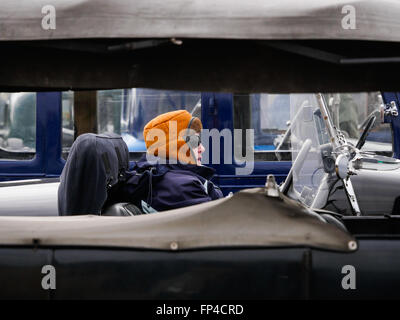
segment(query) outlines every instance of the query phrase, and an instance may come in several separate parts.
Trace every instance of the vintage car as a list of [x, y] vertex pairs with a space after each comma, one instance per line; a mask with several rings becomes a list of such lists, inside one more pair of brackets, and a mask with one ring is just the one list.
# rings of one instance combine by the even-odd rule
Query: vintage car
[[[131, 215], [128, 203], [120, 203], [99, 215], [57, 216], [57, 178], [2, 182], [0, 186], [0, 268], [1, 298], [73, 299], [248, 299], [399, 298], [400, 251], [397, 182], [399, 159], [360, 151], [377, 118], [374, 113], [367, 117], [360, 137], [351, 142], [351, 133], [336, 124], [329, 96], [300, 92], [397, 92], [399, 26], [397, 19], [400, 8], [391, 1], [376, 2], [362, 1], [354, 3], [358, 17], [356, 31], [343, 27], [342, 22], [347, 13], [335, 0], [320, 5], [312, 2], [297, 10], [293, 0], [264, 2], [254, 1], [243, 3], [195, 1], [186, 6], [180, 1], [169, 4], [157, 0], [132, 2], [119, 0], [108, 6], [101, 0], [75, 2], [65, 0], [56, 5], [57, 29], [43, 28], [36, 20], [35, 12], [42, 12], [35, 1], [16, 7], [10, 0], [0, 3], [1, 46], [3, 55], [0, 84], [3, 91], [47, 91], [37, 97], [48, 109], [61, 108], [61, 104], [52, 107], [51, 99], [70, 89], [79, 91], [80, 107], [76, 118], [89, 120], [77, 129], [74, 135], [93, 130], [91, 115], [94, 90], [128, 88], [217, 91], [229, 99], [233, 93], [288, 93], [290, 121], [275, 149], [261, 151], [282, 159], [279, 147], [287, 145], [293, 164], [287, 160], [288, 175], [279, 187], [286, 173], [276, 179], [258, 166], [257, 178], [265, 186], [244, 189], [221, 199], [198, 205], [152, 214]], [[33, 156], [33, 162], [57, 171], [64, 163]], [[381, 111], [396, 124], [397, 106], [386, 102]], [[46, 136], [39, 147], [49, 148], [62, 137], [60, 129], [58, 134]], [[212, 112], [217, 113], [225, 104], [216, 105], [211, 93], [207, 98]], [[242, 177], [227, 174], [225, 183], [233, 185]], [[46, 283], [48, 269], [54, 271], [54, 279]], [[382, 64], [392, 66], [388, 74]], [[242, 108], [236, 108], [237, 115], [243, 114]], [[393, 155], [399, 156], [394, 142]], [[49, 113], [57, 123], [61, 119]]]
[[[57, 289], [51, 294], [52, 298], [172, 298], [182, 299], [205, 298], [362, 298], [397, 297], [397, 292], [393, 291], [400, 280], [397, 276], [398, 228], [396, 176], [400, 169], [400, 160], [371, 153], [359, 151], [375, 119], [373, 114], [358, 143], [353, 146], [334, 125], [322, 94], [293, 94], [289, 96], [292, 121], [288, 136], [292, 147], [293, 165], [284, 183], [278, 188], [272, 175], [267, 177], [265, 187], [245, 189], [223, 199], [189, 207], [151, 214], [137, 215], [127, 203], [119, 203], [104, 209], [101, 216], [37, 217], [38, 215], [58, 215], [57, 201], [58, 179], [1, 182], [0, 196], [2, 205], [1, 214], [15, 217], [0, 217], [1, 241], [4, 247], [0, 252], [5, 285], [2, 291], [3, 297], [48, 297], [39, 284], [40, 266], [50, 264], [57, 269]], [[342, 268], [352, 266], [357, 273], [357, 290], [346, 290], [342, 285], [343, 275]], [[24, 289], [10, 285], [16, 276], [23, 280]], [[12, 267], [18, 261], [19, 265], [30, 264], [29, 273]], [[372, 255], [380, 262], [371, 263]], [[378, 296], [372, 288], [380, 287]], [[381, 187], [372, 189], [375, 184]]]

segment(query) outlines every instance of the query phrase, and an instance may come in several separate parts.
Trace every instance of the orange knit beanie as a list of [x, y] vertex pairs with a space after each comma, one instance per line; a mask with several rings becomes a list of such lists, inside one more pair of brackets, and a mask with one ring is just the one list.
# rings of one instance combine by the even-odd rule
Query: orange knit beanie
[[[186, 163], [196, 164], [196, 161], [191, 154], [190, 150], [183, 137], [185, 135], [190, 131], [192, 135], [195, 132], [200, 133], [202, 129], [202, 124], [199, 118], [193, 117], [187, 110], [178, 110], [159, 115], [146, 124], [144, 128], [143, 135], [147, 150], [147, 152], [162, 158], [179, 160], [179, 162]], [[188, 127], [190, 122], [190, 129]]]

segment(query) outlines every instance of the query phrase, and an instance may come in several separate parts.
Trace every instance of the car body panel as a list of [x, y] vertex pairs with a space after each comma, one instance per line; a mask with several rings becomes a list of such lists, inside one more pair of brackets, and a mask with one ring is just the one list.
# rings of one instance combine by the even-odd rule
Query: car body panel
[[42, 179], [30, 180], [14, 181], [0, 182], [0, 216], [58, 216], [58, 210], [57, 195], [59, 183], [59, 178], [54, 178], [50, 179]]
[[[400, 265], [400, 250], [399, 252], [400, 241], [397, 237], [387, 238], [372, 237], [358, 240], [359, 246], [358, 251], [351, 254], [338, 254], [331, 252], [313, 251], [312, 262], [313, 269], [311, 283], [312, 299], [400, 299], [400, 293], [398, 289], [400, 285], [400, 276], [398, 272]], [[344, 266], [349, 266], [354, 267], [356, 277], [355, 280], [355, 289], [344, 289], [342, 285], [343, 278], [350, 272], [342, 270]]]
[[2, 247], [0, 250], [0, 273], [2, 290], [0, 290], [0, 295], [2, 299], [49, 299], [51, 295], [50, 291], [43, 290], [41, 283], [42, 274], [41, 272], [43, 266], [52, 264], [54, 251], [50, 249], [43, 249], [35, 250], [31, 248], [22, 248]]
[[[305, 248], [248, 248], [200, 250], [177, 252], [154, 251], [116, 248], [54, 247], [50, 249], [33, 247], [28, 248], [4, 247], [0, 248], [0, 282], [2, 283], [1, 298], [36, 299], [238, 299], [242, 300], [255, 299], [399, 299], [400, 277], [398, 273], [399, 261], [398, 256], [400, 243], [398, 239], [373, 238], [375, 239], [359, 239], [360, 249], [353, 253], [338, 253]], [[56, 290], [43, 290], [41, 286], [43, 275], [41, 271], [42, 267], [49, 264], [54, 266], [56, 271]], [[355, 268], [355, 290], [343, 288], [342, 282], [346, 274], [342, 268], [349, 265]]]

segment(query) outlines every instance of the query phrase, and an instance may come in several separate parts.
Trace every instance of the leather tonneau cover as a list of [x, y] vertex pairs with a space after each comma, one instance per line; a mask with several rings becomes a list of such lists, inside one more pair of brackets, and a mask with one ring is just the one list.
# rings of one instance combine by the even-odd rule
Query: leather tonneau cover
[[[336, 226], [323, 221], [303, 205], [291, 199], [268, 197], [266, 188], [253, 188], [239, 191], [232, 196], [200, 204], [162, 212], [128, 217], [96, 216], [42, 217], [0, 217], [0, 245], [14, 245], [31, 246], [36, 242], [43, 246], [123, 247], [128, 248], [167, 250], [187, 250], [205, 248], [242, 247], [296, 247], [301, 246], [347, 252], [354, 252], [357, 248], [357, 241], [352, 235]], [[171, 259], [179, 259], [179, 256], [171, 256]]]
[[58, 207], [59, 215], [100, 214], [103, 206], [107, 199], [108, 191], [111, 187], [116, 185], [121, 177], [128, 170], [129, 162], [129, 152], [125, 143], [119, 135], [111, 133], [99, 134], [99, 135], [88, 133], [78, 137], [72, 146], [66, 163], [62, 172], [58, 192]]

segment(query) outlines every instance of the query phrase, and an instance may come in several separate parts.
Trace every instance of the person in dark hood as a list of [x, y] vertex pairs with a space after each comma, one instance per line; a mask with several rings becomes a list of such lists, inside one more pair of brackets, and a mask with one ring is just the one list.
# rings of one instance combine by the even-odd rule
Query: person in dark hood
[[[146, 159], [138, 163], [138, 167], [147, 167], [156, 165], [158, 172], [166, 172], [157, 179], [154, 179], [151, 187], [151, 195], [147, 202], [142, 205], [143, 210], [148, 212], [161, 211], [183, 207], [218, 199], [223, 197], [221, 190], [210, 181], [215, 172], [215, 169], [201, 165], [202, 155], [205, 150], [201, 142], [200, 135], [202, 128], [202, 124], [199, 118], [195, 117], [185, 110], [178, 110], [159, 115], [145, 125], [143, 133], [147, 150]], [[152, 160], [148, 161], [150, 157]]]

